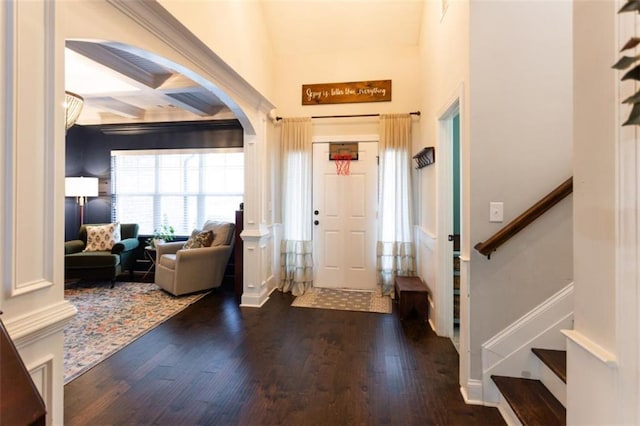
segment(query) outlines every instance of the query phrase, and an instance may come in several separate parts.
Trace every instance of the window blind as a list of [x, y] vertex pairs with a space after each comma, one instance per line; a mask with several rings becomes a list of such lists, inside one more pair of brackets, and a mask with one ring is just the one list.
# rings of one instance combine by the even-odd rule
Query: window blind
[[223, 149], [145, 150], [111, 151], [111, 166], [112, 220], [124, 223], [139, 223], [141, 235], [151, 234], [162, 225], [172, 225], [177, 235], [189, 235], [193, 229], [201, 226], [207, 220], [219, 220], [234, 221], [235, 211], [243, 200], [244, 188], [244, 155], [241, 148], [227, 148]]

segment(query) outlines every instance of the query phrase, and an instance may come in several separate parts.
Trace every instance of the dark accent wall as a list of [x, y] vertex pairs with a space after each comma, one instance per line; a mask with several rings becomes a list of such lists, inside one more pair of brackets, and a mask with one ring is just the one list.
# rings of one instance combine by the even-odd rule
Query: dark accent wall
[[[66, 176], [83, 176], [98, 177], [100, 181], [100, 197], [90, 198], [84, 208], [84, 223], [107, 223], [111, 221], [110, 190], [111, 150], [171, 149], [188, 148], [226, 148], [243, 146], [243, 129], [237, 120], [218, 120], [216, 121], [180, 122], [137, 124], [120, 124], [85, 126], [76, 125], [69, 130], [66, 137]], [[65, 201], [65, 241], [76, 239], [80, 223], [79, 208], [74, 198], [67, 197]]]

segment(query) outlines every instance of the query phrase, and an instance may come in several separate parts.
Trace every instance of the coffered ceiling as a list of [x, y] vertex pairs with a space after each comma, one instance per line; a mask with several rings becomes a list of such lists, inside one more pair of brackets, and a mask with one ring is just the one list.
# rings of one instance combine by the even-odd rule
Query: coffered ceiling
[[140, 55], [136, 55], [108, 44], [79, 41], [67, 41], [65, 53], [65, 89], [84, 97], [85, 103], [78, 124], [99, 124], [131, 122], [185, 121], [234, 118], [225, 105], [208, 90], [174, 70], [158, 64]]

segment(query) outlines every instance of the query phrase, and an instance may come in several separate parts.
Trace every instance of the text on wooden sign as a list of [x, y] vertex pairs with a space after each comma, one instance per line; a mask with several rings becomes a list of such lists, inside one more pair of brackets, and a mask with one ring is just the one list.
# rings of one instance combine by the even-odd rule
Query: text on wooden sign
[[302, 86], [302, 105], [332, 104], [343, 103], [380, 102], [387, 101], [391, 101], [391, 80], [376, 80], [374, 81], [351, 82], [337, 83], [311, 84], [306, 84]]

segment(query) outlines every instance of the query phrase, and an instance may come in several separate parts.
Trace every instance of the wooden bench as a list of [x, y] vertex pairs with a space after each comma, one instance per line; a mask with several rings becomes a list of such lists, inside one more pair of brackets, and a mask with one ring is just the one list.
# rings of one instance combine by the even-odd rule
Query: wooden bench
[[408, 318], [411, 313], [415, 310], [419, 318], [425, 321], [428, 320], [428, 298], [429, 290], [427, 286], [423, 283], [419, 277], [396, 277], [394, 286], [395, 290], [395, 296], [398, 303], [398, 312], [401, 320]]

